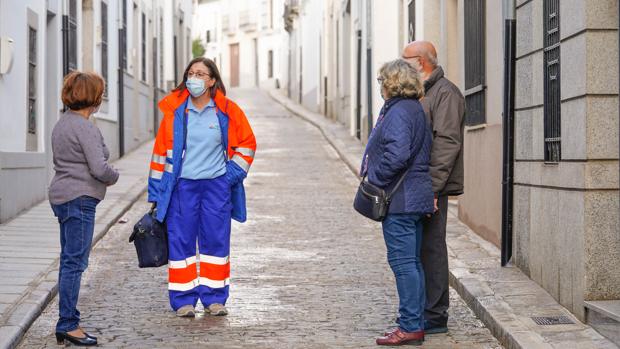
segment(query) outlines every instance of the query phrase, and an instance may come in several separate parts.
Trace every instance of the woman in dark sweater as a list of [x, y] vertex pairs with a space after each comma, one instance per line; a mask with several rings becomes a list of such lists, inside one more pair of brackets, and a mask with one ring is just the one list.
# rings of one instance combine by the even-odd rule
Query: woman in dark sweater
[[99, 129], [88, 119], [100, 106], [104, 89], [104, 81], [98, 74], [74, 71], [65, 77], [62, 93], [62, 101], [69, 109], [63, 114], [54, 127], [51, 138], [55, 175], [49, 187], [49, 200], [60, 225], [60, 235], [61, 249], [59, 275], [59, 319], [56, 326], [56, 337], [59, 344], [67, 340], [77, 345], [86, 346], [93, 346], [97, 344], [97, 339], [82, 330], [79, 325], [80, 313], [76, 308], [80, 286], [81, 276], [87, 265], [93, 237], [96, 205], [105, 197], [106, 187], [116, 183], [119, 176], [118, 172], [108, 164], [109, 153]]
[[403, 183], [393, 193], [387, 217], [382, 224], [389, 265], [394, 273], [400, 302], [399, 307], [400, 319], [398, 328], [377, 339], [377, 345], [421, 344], [424, 340], [423, 319], [425, 300], [424, 274], [420, 260], [420, 252], [422, 233], [422, 219], [425, 215], [433, 212], [433, 197], [429, 167], [432, 135], [419, 99], [423, 96], [424, 88], [417, 71], [405, 61], [400, 59], [384, 64], [380, 70], [378, 80], [385, 103], [376, 124], [370, 136], [362, 164], [362, 175], [367, 175], [369, 182], [391, 192], [401, 176], [405, 175]]

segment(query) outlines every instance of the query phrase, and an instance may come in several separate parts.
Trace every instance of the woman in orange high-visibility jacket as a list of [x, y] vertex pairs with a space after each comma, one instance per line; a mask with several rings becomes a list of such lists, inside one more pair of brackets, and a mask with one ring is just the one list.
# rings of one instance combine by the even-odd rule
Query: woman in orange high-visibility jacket
[[[198, 299], [203, 303], [206, 313], [214, 315], [227, 315], [225, 304], [229, 294], [229, 283], [230, 269], [229, 259], [231, 218], [243, 223], [246, 219], [245, 194], [243, 182], [253, 161], [256, 148], [256, 140], [246, 117], [239, 107], [225, 96], [225, 88], [216, 65], [212, 60], [200, 57], [191, 61], [185, 70], [182, 83], [158, 103], [164, 116], [157, 134], [150, 164], [148, 200], [156, 205], [156, 219], [167, 224], [169, 245], [169, 296], [171, 306], [178, 316], [193, 317]], [[196, 252], [196, 241], [198, 241], [199, 259]], [[200, 262], [200, 276], [196, 271]]]

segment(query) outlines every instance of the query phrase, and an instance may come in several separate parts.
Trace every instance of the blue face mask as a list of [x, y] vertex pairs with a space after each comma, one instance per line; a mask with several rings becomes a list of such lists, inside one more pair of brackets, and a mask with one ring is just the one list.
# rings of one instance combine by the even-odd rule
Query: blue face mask
[[192, 77], [192, 78], [187, 79], [186, 84], [185, 84], [190, 94], [194, 97], [198, 97], [202, 95], [206, 90], [205, 85], [205, 81], [201, 79]]

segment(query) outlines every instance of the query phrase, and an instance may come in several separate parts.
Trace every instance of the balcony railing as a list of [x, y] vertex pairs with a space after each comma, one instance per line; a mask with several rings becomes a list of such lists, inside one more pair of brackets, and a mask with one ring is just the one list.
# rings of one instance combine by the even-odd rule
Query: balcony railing
[[222, 32], [225, 33], [231, 33], [235, 31], [233, 27], [232, 29], [232, 23], [230, 15], [223, 15], [222, 18]]
[[239, 12], [239, 28], [245, 31], [253, 31], [257, 29], [257, 22], [256, 15], [255, 13], [248, 10], [244, 10]]

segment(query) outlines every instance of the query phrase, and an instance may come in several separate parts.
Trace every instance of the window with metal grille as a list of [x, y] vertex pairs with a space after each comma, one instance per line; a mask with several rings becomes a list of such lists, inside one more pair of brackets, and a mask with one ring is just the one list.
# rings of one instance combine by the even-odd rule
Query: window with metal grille
[[163, 14], [163, 9], [160, 8], [160, 15], [159, 22], [160, 22], [159, 29], [159, 35], [160, 39], [159, 48], [159, 68], [160, 80], [159, 78], [160, 84], [159, 88], [163, 88], [164, 76], [163, 61], [164, 57], [163, 50], [163, 18], [161, 14], [162, 12]]
[[77, 34], [77, 0], [70, 0], [69, 5], [68, 28], [68, 34], [69, 38], [68, 47], [69, 47], [68, 62], [69, 71], [77, 70], [77, 47], [78, 43]]
[[466, 125], [472, 126], [486, 123], [486, 112], [485, 59], [485, 0], [466, 0], [464, 4], [465, 50], [465, 87], [466, 109]]
[[108, 7], [106, 3], [102, 1], [101, 4], [101, 74], [105, 82], [104, 92], [104, 96], [107, 97], [108, 95]]
[[410, 0], [408, 6], [408, 42], [411, 42], [415, 40], [415, 11], [416, 1], [414, 0]]
[[127, 10], [127, 0], [122, 0], [122, 18], [121, 35], [120, 35], [122, 54], [121, 58], [122, 60], [122, 67], [125, 71], [128, 69], [127, 52], [127, 15], [128, 17]]
[[37, 109], [36, 111], [37, 94], [37, 30], [29, 26], [28, 35], [29, 46], [28, 55], [28, 131], [27, 129], [28, 134], [37, 134]]
[[544, 160], [547, 162], [559, 162], [561, 158], [561, 106], [560, 83], [560, 37], [559, 0], [546, 0], [543, 2], [544, 24], [544, 103]]
[[146, 81], [147, 77], [146, 62], [146, 48], [147, 44], [146, 37], [146, 26], [147, 26], [145, 13], [142, 13], [141, 16], [141, 72], [141, 77], [142, 81]]

